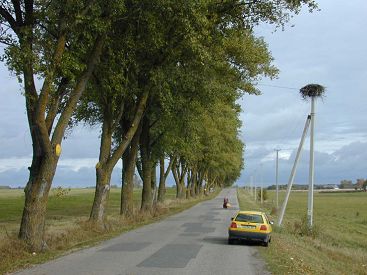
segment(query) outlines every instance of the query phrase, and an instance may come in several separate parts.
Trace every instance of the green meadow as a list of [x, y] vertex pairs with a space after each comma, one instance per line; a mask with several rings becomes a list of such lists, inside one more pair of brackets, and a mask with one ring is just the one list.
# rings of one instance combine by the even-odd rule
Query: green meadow
[[[46, 221], [47, 225], [63, 224], [67, 224], [77, 219], [81, 220], [86, 219], [89, 217], [90, 212], [93, 201], [95, 189], [62, 189], [65, 193], [60, 195], [60, 192], [56, 189], [51, 190], [48, 202], [47, 213], [47, 217]], [[0, 192], [0, 237], [6, 234], [11, 234], [18, 230], [21, 219], [22, 212], [24, 204], [24, 194], [23, 190], [17, 189], [2, 189]], [[107, 212], [109, 216], [119, 216], [120, 198], [121, 190], [117, 188], [111, 188], [110, 197]], [[134, 190], [134, 200], [137, 208], [139, 207], [141, 199], [141, 190], [139, 189]], [[166, 199], [171, 200], [175, 198], [175, 190], [172, 188], [167, 188]]]
[[[253, 196], [243, 189], [238, 189], [238, 195], [241, 209], [257, 209], [268, 213], [274, 221], [272, 241], [268, 248], [259, 247], [260, 252], [265, 259], [271, 272], [275, 274], [367, 274], [367, 192], [341, 193], [314, 193], [314, 226], [312, 231], [308, 229], [306, 218], [307, 208], [307, 192], [292, 192], [288, 204], [281, 228], [277, 226], [277, 212], [275, 205], [275, 191], [268, 191], [268, 200], [262, 204], [254, 201]], [[279, 203], [280, 207], [286, 192], [279, 192]]]

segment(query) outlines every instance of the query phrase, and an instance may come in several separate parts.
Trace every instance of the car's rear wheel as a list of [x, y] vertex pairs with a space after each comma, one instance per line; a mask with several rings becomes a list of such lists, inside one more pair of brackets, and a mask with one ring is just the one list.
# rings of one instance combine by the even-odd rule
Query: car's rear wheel
[[232, 238], [228, 238], [228, 244], [232, 245], [233, 243], [234, 245], [234, 240]]
[[263, 242], [263, 246], [268, 247], [269, 244], [271, 240], [271, 237], [270, 236], [266, 238]]

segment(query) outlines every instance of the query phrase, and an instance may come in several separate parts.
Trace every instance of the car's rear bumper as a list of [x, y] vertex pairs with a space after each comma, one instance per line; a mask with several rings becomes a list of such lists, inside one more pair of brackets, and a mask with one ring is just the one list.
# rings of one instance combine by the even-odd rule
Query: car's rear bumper
[[251, 240], [258, 241], [268, 242], [270, 238], [270, 234], [268, 233], [249, 232], [240, 231], [234, 230], [230, 230], [228, 231], [229, 237], [229, 239], [247, 240]]

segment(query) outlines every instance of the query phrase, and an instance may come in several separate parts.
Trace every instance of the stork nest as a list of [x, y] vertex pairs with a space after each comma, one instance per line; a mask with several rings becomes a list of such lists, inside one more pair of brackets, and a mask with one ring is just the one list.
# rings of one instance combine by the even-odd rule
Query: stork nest
[[321, 86], [323, 85], [315, 84], [309, 84], [300, 89], [300, 93], [303, 99], [305, 99], [315, 97], [323, 97], [325, 92], [325, 87]]

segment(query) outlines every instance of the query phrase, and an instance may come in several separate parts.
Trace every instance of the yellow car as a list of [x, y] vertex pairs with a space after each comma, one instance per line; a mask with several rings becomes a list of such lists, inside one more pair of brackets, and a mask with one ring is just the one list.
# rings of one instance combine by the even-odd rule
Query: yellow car
[[273, 222], [269, 220], [268, 216], [265, 213], [256, 211], [239, 211], [236, 215], [232, 220], [230, 227], [228, 229], [228, 243], [232, 245], [235, 240], [242, 240], [261, 241], [264, 246], [268, 246], [271, 239], [272, 226]]

